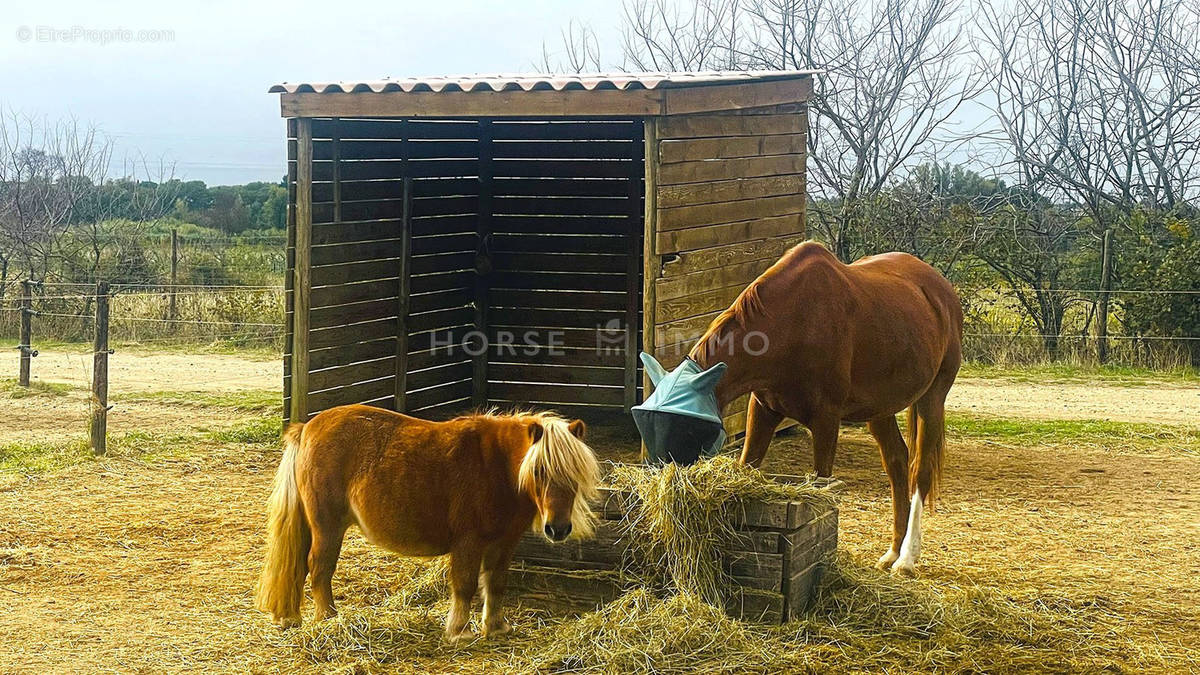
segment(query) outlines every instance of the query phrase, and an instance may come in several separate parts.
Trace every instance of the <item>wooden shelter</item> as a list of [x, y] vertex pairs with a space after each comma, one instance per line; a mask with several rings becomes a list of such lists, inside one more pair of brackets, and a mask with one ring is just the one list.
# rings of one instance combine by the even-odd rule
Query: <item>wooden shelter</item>
[[[288, 419], [301, 420], [332, 406], [358, 402], [434, 417], [472, 406], [517, 404], [598, 411], [626, 410], [643, 398], [638, 349], [654, 353], [667, 367], [677, 363], [715, 315], [781, 253], [804, 237], [806, 104], [813, 86], [809, 72], [771, 72], [426, 78], [374, 82], [281, 84], [275, 87], [287, 125], [289, 194], [285, 408]], [[744, 427], [744, 402], [726, 420], [731, 435]]]

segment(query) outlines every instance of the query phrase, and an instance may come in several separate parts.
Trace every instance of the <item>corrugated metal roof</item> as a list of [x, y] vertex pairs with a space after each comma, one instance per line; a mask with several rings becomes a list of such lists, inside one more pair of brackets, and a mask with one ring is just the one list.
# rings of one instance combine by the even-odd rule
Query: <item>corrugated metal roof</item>
[[795, 79], [811, 76], [815, 71], [710, 71], [706, 72], [657, 72], [570, 74], [506, 74], [422, 77], [366, 81], [312, 82], [283, 83], [272, 86], [269, 93], [286, 93], [417, 92], [536, 91], [599, 90], [628, 90], [682, 88], [699, 86]]

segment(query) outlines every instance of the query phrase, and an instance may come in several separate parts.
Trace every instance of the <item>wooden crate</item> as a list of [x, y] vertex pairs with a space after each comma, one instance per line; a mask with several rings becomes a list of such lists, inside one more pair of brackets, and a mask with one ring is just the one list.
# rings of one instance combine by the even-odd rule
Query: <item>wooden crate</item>
[[[733, 525], [741, 535], [734, 550], [727, 553], [724, 563], [736, 586], [729, 594], [726, 610], [733, 616], [746, 620], [779, 623], [796, 618], [809, 606], [823, 572], [837, 546], [838, 514], [836, 506], [825, 507], [802, 502], [755, 502], [747, 505], [735, 518]], [[510, 583], [525, 602], [561, 610], [587, 611], [612, 600], [635, 583], [626, 566], [632, 564], [628, 541], [622, 535], [620, 521], [625, 515], [625, 505], [634, 503], [630, 494], [603, 487], [597, 513], [601, 518], [594, 539], [551, 544], [538, 534], [526, 533], [518, 547], [511, 570]], [[837, 482], [832, 480], [826, 489], [836, 489]]]

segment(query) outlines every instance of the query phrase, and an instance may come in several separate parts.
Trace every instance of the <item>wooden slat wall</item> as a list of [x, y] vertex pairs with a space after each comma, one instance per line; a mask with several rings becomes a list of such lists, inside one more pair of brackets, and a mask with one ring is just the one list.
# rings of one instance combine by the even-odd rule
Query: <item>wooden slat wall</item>
[[[617, 409], [640, 397], [640, 385], [626, 374], [627, 344], [640, 344], [642, 271], [627, 255], [642, 250], [643, 140], [640, 120], [355, 120], [313, 119], [312, 127], [312, 280], [307, 413], [354, 402], [395, 408], [401, 385], [406, 411], [430, 417], [470, 405], [481, 369], [464, 342], [484, 316], [492, 344], [485, 370], [489, 403], [577, 405]], [[604, 335], [608, 349], [597, 353], [597, 325], [614, 327]], [[480, 164], [489, 166], [488, 193], [481, 198]], [[476, 267], [482, 260], [487, 272], [482, 295]], [[411, 272], [406, 289], [400, 275], [403, 260]], [[480, 129], [486, 129], [493, 140], [481, 149]], [[410, 179], [411, 202], [406, 210], [404, 178]], [[402, 236], [405, 217], [412, 219], [407, 244]], [[478, 312], [471, 304], [483, 296], [487, 312]], [[631, 316], [635, 335], [630, 339], [624, 328]], [[296, 142], [288, 142], [293, 173]], [[295, 324], [289, 293], [289, 327]], [[290, 376], [290, 350], [285, 359], [285, 373]], [[502, 332], [516, 343], [505, 346]]]
[[465, 336], [474, 329], [473, 292], [475, 284], [475, 254], [478, 249], [479, 193], [479, 122], [472, 120], [435, 122], [424, 120], [411, 122], [414, 142], [410, 169], [414, 184], [411, 294], [408, 327], [407, 412], [436, 417], [470, 406], [472, 386], [472, 357], [463, 347]]
[[[477, 122], [441, 120], [313, 120], [313, 259], [308, 412], [312, 414], [337, 405], [360, 403], [395, 408], [398, 366], [405, 373], [405, 409], [430, 415], [461, 403], [470, 397], [470, 356], [463, 351], [459, 340], [473, 325], [470, 292], [473, 283], [479, 189], [477, 172], [478, 128]], [[404, 177], [411, 176], [408, 316], [401, 318], [401, 267], [405, 210]], [[401, 326], [407, 326], [407, 350], [396, 351]]]
[[[627, 319], [641, 304], [641, 265], [630, 265], [627, 254], [642, 247], [642, 181], [644, 176], [642, 122], [637, 120], [546, 121], [493, 120], [491, 253], [495, 268], [489, 280], [489, 329], [492, 342], [488, 367], [489, 401], [496, 404], [574, 405], [619, 409], [626, 403]], [[639, 296], [631, 309], [629, 293]], [[640, 332], [640, 314], [632, 328]], [[511, 335], [508, 347], [500, 342]], [[637, 335], [630, 344], [640, 344]]]
[[[805, 178], [806, 109], [791, 106], [723, 114], [705, 114], [664, 117], [657, 121], [655, 189], [653, 260], [648, 267], [656, 275], [652, 283], [654, 297], [652, 338], [645, 341], [668, 369], [679, 363], [717, 315], [730, 305], [741, 291], [792, 246], [804, 240]], [[731, 436], [745, 429], [745, 397], [726, 409], [726, 430]]]

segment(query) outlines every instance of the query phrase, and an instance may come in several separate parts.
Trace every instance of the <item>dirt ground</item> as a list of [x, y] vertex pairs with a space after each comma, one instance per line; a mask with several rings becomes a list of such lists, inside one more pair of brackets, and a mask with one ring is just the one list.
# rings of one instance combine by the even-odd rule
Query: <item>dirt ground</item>
[[[104, 460], [36, 476], [0, 475], [0, 672], [211, 670], [252, 671], [322, 670], [268, 639], [274, 629], [250, 607], [251, 591], [261, 558], [264, 504], [278, 452], [214, 446], [186, 459]], [[935, 588], [978, 584], [1014, 597], [1066, 598], [1099, 603], [1126, 618], [1129, 638], [1155, 671], [1181, 672], [1200, 668], [1200, 457], [1165, 447], [1128, 453], [1114, 447], [1018, 447], [950, 438], [942, 503], [928, 518], [920, 577]], [[1108, 384], [1037, 384], [968, 379], [957, 386], [951, 405], [957, 409], [1012, 418], [1075, 418], [1196, 423], [1198, 390], [1175, 385], [1124, 387]], [[891, 507], [876, 448], [862, 431], [850, 428], [841, 437], [836, 472], [843, 481], [839, 546], [861, 562], [872, 562], [886, 549]], [[237, 386], [266, 389], [278, 383], [275, 362], [215, 356], [147, 355], [125, 375], [113, 376], [126, 389], [218, 391], [236, 377]], [[74, 395], [0, 400], [0, 442], [14, 436], [43, 438], [83, 419], [84, 399]], [[196, 407], [141, 403], [113, 409], [110, 429], [171, 430], [215, 422]], [[394, 559], [350, 536], [335, 583], [384, 588], [395, 579]], [[812, 467], [806, 433], [795, 433], [773, 443], [767, 470], [802, 474]], [[39, 356], [39, 375], [69, 379], [72, 367]]]
[[[244, 391], [279, 390], [282, 380], [281, 360], [220, 354], [152, 353], [120, 350], [110, 358], [110, 398], [109, 429], [116, 432], [146, 428], [180, 430], [207, 425], [212, 421], [198, 417], [195, 408], [148, 401], [127, 400], [131, 396], [156, 392], [205, 393], [209, 394]], [[85, 436], [90, 412], [90, 386], [91, 357], [80, 352], [48, 350], [34, 359], [32, 366], [34, 382], [70, 384], [73, 389], [61, 396], [0, 400], [0, 410], [10, 422], [0, 425], [0, 444], [23, 440], [56, 441]], [[0, 374], [16, 374], [18, 358], [15, 352], [0, 354]]]
[[[119, 349], [109, 358], [110, 392], [186, 391], [219, 392], [279, 388], [282, 381], [282, 363], [280, 359], [253, 358], [235, 355], [203, 353], [192, 354], [176, 351], [166, 353]], [[81, 388], [89, 388], [92, 363], [90, 351], [81, 347], [75, 350], [45, 349], [31, 362], [32, 380], [55, 383], [68, 383]], [[0, 353], [0, 373], [11, 376], [17, 374], [19, 355], [15, 350]]]

